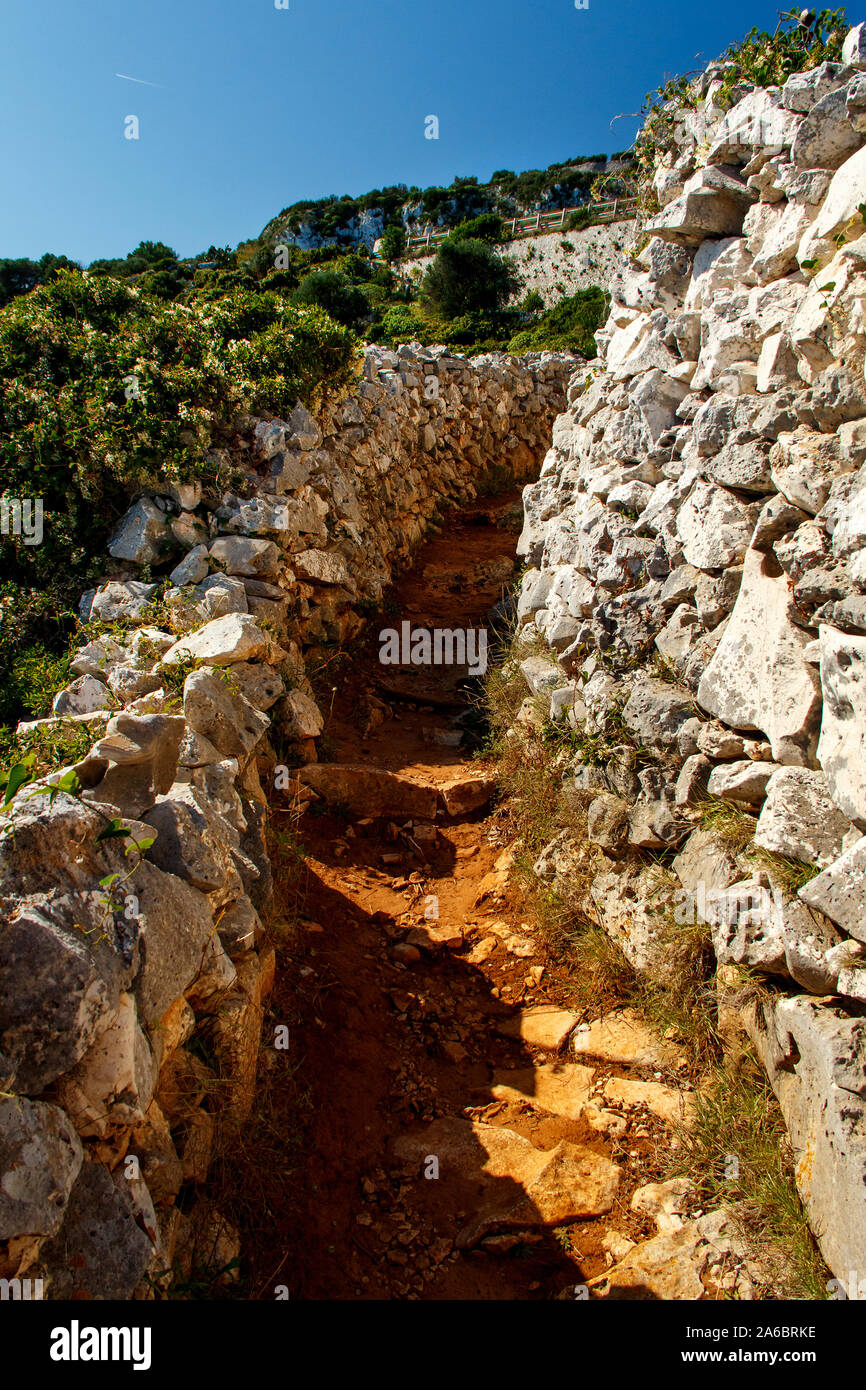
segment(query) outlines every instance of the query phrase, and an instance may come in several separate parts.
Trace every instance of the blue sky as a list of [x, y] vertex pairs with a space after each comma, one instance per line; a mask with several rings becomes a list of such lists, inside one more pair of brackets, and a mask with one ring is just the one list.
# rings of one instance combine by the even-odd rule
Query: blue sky
[[[124, 254], [142, 239], [162, 239], [183, 255], [255, 236], [272, 216], [293, 201], [402, 182], [423, 186], [449, 182], [454, 176], [538, 167], [574, 155], [624, 148], [638, 128], [634, 118], [610, 123], [616, 113], [637, 111], [647, 91], [665, 77], [705, 63], [754, 25], [775, 28], [777, 9], [758, 0], [730, 0], [723, 6], [668, 0], [647, 4], [594, 0], [578, 11], [573, 0], [290, 0], [286, 10], [266, 0], [0, 0], [0, 256], [37, 256], [48, 250], [84, 260]], [[439, 116], [439, 140], [424, 139], [424, 118]], [[140, 139], [124, 139], [124, 118], [139, 117]], [[119, 79], [117, 72], [155, 84], [150, 86]]]

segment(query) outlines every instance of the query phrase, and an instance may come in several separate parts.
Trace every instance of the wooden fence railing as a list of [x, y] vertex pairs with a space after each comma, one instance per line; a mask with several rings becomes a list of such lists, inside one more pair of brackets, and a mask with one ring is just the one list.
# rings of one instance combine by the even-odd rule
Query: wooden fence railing
[[[512, 219], [504, 222], [505, 238], [511, 240], [533, 234], [565, 228], [566, 220], [573, 211], [585, 211], [591, 215], [591, 225], [595, 225], [634, 218], [637, 214], [638, 199], [631, 197], [584, 205], [579, 208], [566, 208], [550, 213], [538, 213]], [[451, 233], [447, 230], [435, 230], [429, 223], [424, 232], [409, 237], [407, 250], [410, 255], [423, 253], [448, 238]]]

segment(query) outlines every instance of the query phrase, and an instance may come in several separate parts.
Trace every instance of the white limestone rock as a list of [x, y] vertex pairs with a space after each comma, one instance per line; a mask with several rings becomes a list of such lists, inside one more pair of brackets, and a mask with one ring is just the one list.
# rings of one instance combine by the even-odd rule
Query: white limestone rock
[[735, 729], [760, 731], [770, 740], [775, 762], [804, 766], [814, 749], [821, 706], [820, 688], [816, 673], [803, 654], [810, 638], [788, 616], [789, 599], [788, 582], [772, 557], [750, 548], [745, 558], [741, 588], [722, 640], [704, 673], [698, 689], [698, 703], [707, 711]]
[[832, 863], [798, 890], [798, 896], [806, 905], [826, 915], [850, 936], [866, 943], [866, 835], [851, 845]]
[[839, 856], [851, 827], [848, 818], [840, 812], [830, 796], [827, 781], [823, 772], [803, 767], [785, 767], [772, 770], [763, 808], [755, 831], [755, 844], [773, 853], [808, 864], [816, 864], [824, 869]]
[[866, 637], [846, 634], [827, 624], [819, 628], [821, 648], [821, 685], [823, 693], [823, 712], [817, 756], [826, 777], [833, 800], [845, 815], [862, 828], [866, 828]]
[[93, 675], [83, 675], [58, 692], [52, 703], [52, 712], [59, 716], [72, 716], [89, 714], [97, 711], [115, 708], [117, 702], [107, 684]]
[[794, 506], [813, 516], [819, 512], [828, 500], [832, 483], [841, 474], [853, 471], [853, 465], [843, 457], [837, 436], [823, 434], [800, 425], [794, 432], [781, 432], [770, 453], [772, 481], [780, 493]]
[[676, 529], [683, 546], [683, 551], [686, 561], [698, 569], [712, 569], [723, 568], [742, 560], [748, 548], [755, 519], [750, 509], [742, 504], [735, 495], [718, 486], [698, 481], [677, 513]]
[[151, 565], [160, 563], [172, 550], [174, 542], [167, 516], [151, 499], [144, 497], [133, 504], [121, 519], [108, 541], [108, 551], [116, 559], [125, 560], [138, 565]]
[[777, 768], [777, 764], [744, 759], [722, 764], [714, 768], [709, 778], [708, 789], [709, 795], [734, 804], [751, 808], [760, 806], [766, 796], [768, 784]]
[[277, 665], [283, 652], [260, 627], [253, 617], [245, 613], [232, 613], [209, 622], [196, 631], [181, 638], [163, 655], [162, 664], [169, 667], [185, 662], [195, 661], [211, 666], [225, 666], [237, 662], [260, 660]]

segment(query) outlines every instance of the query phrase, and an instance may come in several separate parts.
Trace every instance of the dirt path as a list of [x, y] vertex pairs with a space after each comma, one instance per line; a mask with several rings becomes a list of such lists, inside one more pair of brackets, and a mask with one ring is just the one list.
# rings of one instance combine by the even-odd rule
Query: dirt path
[[[656, 1234], [653, 1221], [628, 1207], [636, 1185], [654, 1180], [672, 1134], [650, 1109], [635, 1106], [616, 1078], [627, 1078], [663, 1109], [660, 1082], [676, 1078], [676, 1059], [651, 1046], [639, 1025], [583, 1028], [584, 1054], [576, 1054], [569, 1032], [585, 1023], [566, 977], [547, 961], [509, 894], [507, 816], [488, 804], [463, 814], [408, 815], [376, 801], [347, 813], [337, 793], [310, 804], [300, 818], [285, 805], [274, 809], [281, 836], [286, 915], [300, 920], [279, 941], [278, 983], [264, 1028], [289, 1025], [289, 1052], [265, 1049], [260, 1103], [237, 1174], [250, 1297], [273, 1298], [276, 1284], [286, 1284], [292, 1298], [546, 1299], [602, 1275], [627, 1242]], [[423, 787], [439, 788], [456, 778], [477, 779], [484, 766], [455, 743], [463, 699], [453, 668], [383, 668], [378, 659], [380, 628], [409, 619], [414, 627], [478, 627], [511, 577], [515, 544], [512, 497], [449, 519], [447, 532], [426, 544], [348, 670], [338, 675], [327, 727], [332, 763], [386, 770]], [[301, 842], [305, 860], [299, 905], [289, 901], [289, 870]]]

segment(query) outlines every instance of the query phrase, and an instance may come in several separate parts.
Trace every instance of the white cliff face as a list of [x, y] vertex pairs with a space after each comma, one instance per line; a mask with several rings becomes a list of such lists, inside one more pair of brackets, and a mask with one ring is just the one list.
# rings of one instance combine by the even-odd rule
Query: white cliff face
[[[514, 259], [523, 283], [512, 299], [516, 304], [529, 292], [536, 291], [542, 295], [546, 308], [552, 307], [564, 297], [595, 286], [606, 286], [627, 267], [629, 254], [633, 245], [635, 224], [631, 220], [589, 227], [578, 231], [556, 231], [505, 242], [498, 250], [505, 256]], [[434, 255], [413, 258], [405, 264], [413, 280], [419, 280], [433, 262]]]
[[[786, 904], [778, 894], [772, 921], [738, 919], [706, 908], [720, 964], [742, 963], [774, 976], [776, 993], [747, 1020], [802, 1158], [797, 1178], [826, 1259], [837, 1273], [856, 1261], [866, 1239], [866, 1025], [859, 1014], [866, 986], [862, 956], [864, 796], [866, 601], [866, 543], [861, 502], [866, 493], [866, 181], [866, 60], [852, 42], [849, 65], [825, 64], [776, 88], [749, 92], [729, 111], [719, 109], [711, 72], [696, 81], [697, 108], [684, 111], [653, 183], [661, 209], [644, 225], [640, 255], [611, 285], [611, 315], [599, 336], [600, 360], [575, 374], [540, 480], [527, 487], [520, 553], [528, 562], [519, 608], [522, 624], [545, 635], [562, 684], [573, 685], [569, 720], [596, 730], [615, 706], [646, 748], [660, 750], [653, 780], [632, 793], [629, 842], [634, 852], [646, 844], [646, 824], [668, 819], [667, 843], [684, 843], [685, 887], [731, 884], [694, 808], [706, 791], [758, 816], [755, 845], [823, 871]], [[637, 969], [664, 973], [636, 919], [618, 938]], [[602, 926], [614, 912], [607, 877], [596, 894]], [[659, 656], [676, 685], [654, 680]], [[743, 881], [755, 873], [746, 856], [737, 866]], [[675, 717], [677, 694], [692, 719]]]

